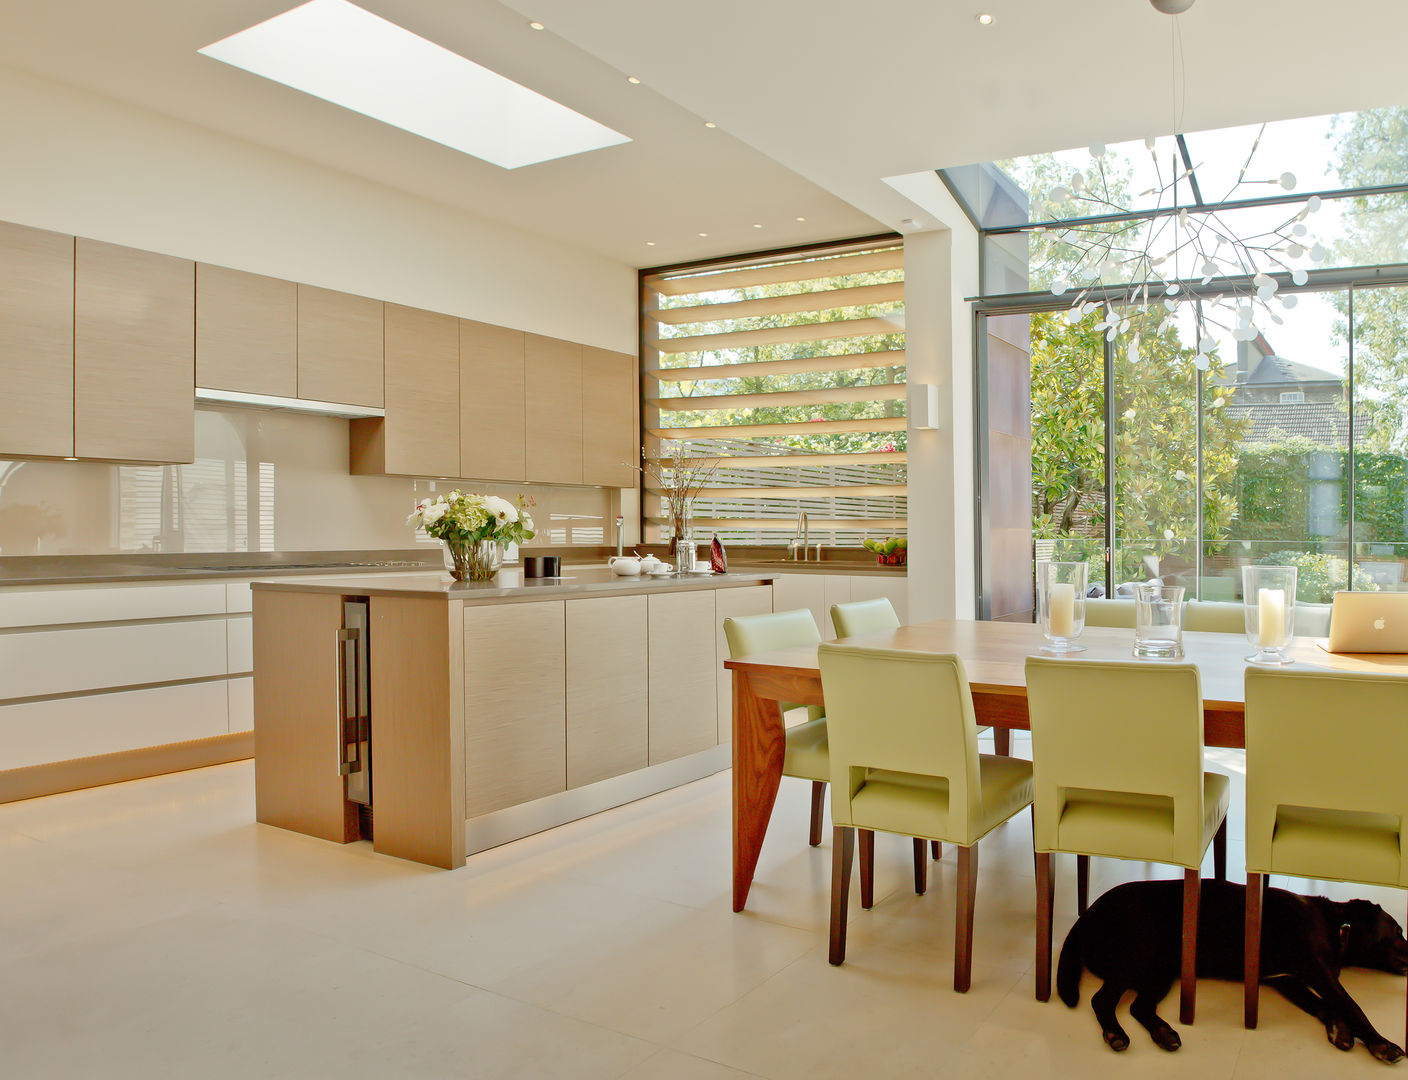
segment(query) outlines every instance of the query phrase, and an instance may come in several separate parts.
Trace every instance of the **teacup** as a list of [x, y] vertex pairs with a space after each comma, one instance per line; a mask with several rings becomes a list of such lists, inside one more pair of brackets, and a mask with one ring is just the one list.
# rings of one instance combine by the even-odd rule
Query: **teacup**
[[659, 559], [652, 555], [648, 555], [640, 560], [640, 571], [646, 574], [655, 574], [663, 564]]
[[617, 576], [635, 576], [640, 574], [642, 568], [640, 559], [633, 556], [613, 556], [608, 559], [608, 566]]

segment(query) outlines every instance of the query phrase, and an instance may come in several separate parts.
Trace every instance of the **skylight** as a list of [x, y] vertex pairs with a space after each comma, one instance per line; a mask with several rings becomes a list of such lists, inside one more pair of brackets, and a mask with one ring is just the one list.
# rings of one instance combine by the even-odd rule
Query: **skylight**
[[631, 141], [627, 136], [345, 0], [311, 1], [201, 49], [200, 53], [510, 170]]

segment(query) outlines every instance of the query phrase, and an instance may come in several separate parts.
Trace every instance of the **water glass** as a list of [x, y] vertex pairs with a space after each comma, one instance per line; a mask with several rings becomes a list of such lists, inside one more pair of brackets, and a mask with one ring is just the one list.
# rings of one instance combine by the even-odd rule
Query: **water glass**
[[1084, 630], [1088, 564], [1084, 562], [1053, 562], [1041, 563], [1038, 587], [1038, 609], [1042, 630], [1049, 643], [1043, 651], [1063, 653], [1086, 651], [1075, 641]]
[[1181, 638], [1185, 591], [1183, 587], [1158, 584], [1135, 585], [1135, 641], [1133, 652], [1134, 657], [1164, 659], [1181, 658], [1184, 654]]
[[1282, 665], [1292, 663], [1286, 652], [1293, 639], [1298, 568], [1291, 566], [1248, 565], [1243, 567], [1244, 618], [1247, 639], [1258, 650], [1246, 658], [1248, 662], [1260, 665]]

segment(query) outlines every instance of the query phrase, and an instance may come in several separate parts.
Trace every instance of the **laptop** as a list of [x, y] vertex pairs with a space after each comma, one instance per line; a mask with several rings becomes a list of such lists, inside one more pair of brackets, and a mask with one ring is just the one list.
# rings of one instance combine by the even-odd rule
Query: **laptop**
[[1340, 591], [1335, 594], [1331, 614], [1327, 651], [1333, 653], [1408, 653], [1408, 592], [1356, 591]]

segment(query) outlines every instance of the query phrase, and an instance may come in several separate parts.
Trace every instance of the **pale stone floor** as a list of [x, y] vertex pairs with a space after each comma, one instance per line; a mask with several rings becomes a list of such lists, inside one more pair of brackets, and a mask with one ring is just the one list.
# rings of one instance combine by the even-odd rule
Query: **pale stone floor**
[[[1260, 1030], [1242, 1030], [1239, 985], [1201, 982], [1198, 1017], [1177, 1054], [1162, 1053], [1127, 1019], [1133, 1046], [1121, 1056], [1106, 1049], [1089, 1008], [1090, 976], [1079, 1009], [1033, 1000], [1030, 821], [1024, 814], [982, 843], [972, 991], [951, 992], [955, 853], [947, 848], [924, 898], [912, 895], [908, 840], [877, 838], [877, 907], [865, 913], [853, 897], [848, 963], [836, 970], [825, 961], [830, 845], [806, 847], [807, 784], [785, 780], [746, 914], [731, 913], [728, 773], [473, 857], [463, 870], [445, 872], [253, 824], [253, 764], [245, 762], [0, 807], [0, 1074], [7, 1078], [426, 1077], [534, 1078], [923, 1077], [1273, 1077], [1384, 1076], [1362, 1046], [1347, 1054], [1330, 1047], [1317, 1023], [1265, 990]], [[1404, 980], [1352, 970], [1344, 981], [1383, 1032], [1398, 1041], [1404, 1032]], [[1096, 861], [1092, 889], [1170, 871], [1141, 864]], [[1064, 860], [1057, 900], [1058, 942], [1074, 918], [1074, 865]], [[1296, 887], [1379, 899], [1402, 922], [1402, 893], [1296, 882]], [[1234, 784], [1230, 853], [1232, 876], [1241, 877], [1241, 787]], [[1212, 767], [1239, 774], [1240, 754], [1212, 751]], [[1176, 990], [1162, 1012], [1178, 1028]]]

